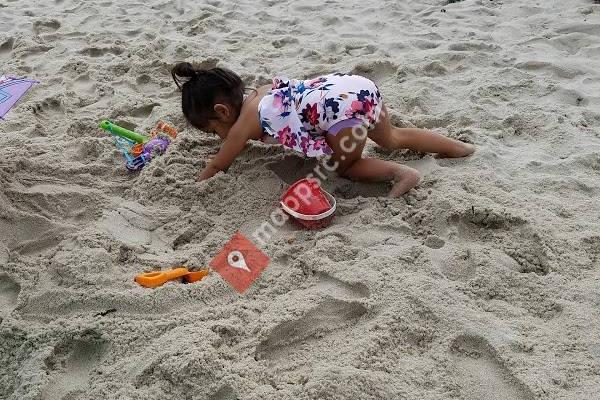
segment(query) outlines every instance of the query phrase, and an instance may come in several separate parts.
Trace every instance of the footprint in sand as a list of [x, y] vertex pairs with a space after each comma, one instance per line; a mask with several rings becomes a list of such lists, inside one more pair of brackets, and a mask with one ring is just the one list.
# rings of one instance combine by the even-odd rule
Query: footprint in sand
[[278, 49], [283, 48], [289, 45], [293, 45], [299, 43], [298, 39], [295, 38], [291, 36], [285, 36], [278, 39], [272, 41], [271, 43], [273, 47]]
[[412, 43], [413, 46], [421, 50], [425, 50], [434, 49], [440, 46], [440, 43], [438, 43], [428, 40], [424, 40], [418, 39], [420, 40], [414, 40]]
[[[448, 219], [448, 225], [459, 238], [471, 241], [480, 241], [494, 243], [494, 247], [501, 247], [505, 254], [509, 256], [519, 265], [518, 270], [522, 273], [535, 273], [539, 275], [548, 275], [552, 270], [552, 263], [548, 244], [541, 234], [537, 232], [522, 218], [505, 212], [501, 212], [490, 209], [473, 209], [454, 215]], [[504, 241], [502, 232], [517, 232], [520, 239], [519, 241]]]
[[14, 44], [14, 38], [10, 37], [1, 44], [0, 45], [0, 54], [6, 53], [10, 53], [12, 51]]
[[317, 289], [322, 292], [339, 299], [345, 298], [347, 299], [369, 297], [369, 291], [366, 285], [360, 282], [352, 283], [345, 282], [334, 277], [326, 273], [318, 272], [317, 275], [318, 281], [316, 285]]
[[493, 51], [499, 50], [500, 46], [494, 44], [483, 42], [476, 42], [470, 41], [472, 42], [463, 42], [450, 44], [448, 47], [450, 51], [474, 51], [478, 52]]
[[6, 274], [0, 274], [0, 320], [8, 315], [13, 310], [20, 292], [21, 286], [14, 280]]
[[276, 326], [265, 340], [260, 343], [256, 350], [255, 359], [279, 359], [306, 347], [306, 343], [317, 340], [333, 332], [356, 324], [361, 317], [367, 313], [367, 309], [360, 303], [333, 299], [329, 299], [309, 311], [302, 317], [296, 320], [284, 322]]
[[36, 102], [28, 105], [28, 109], [35, 115], [39, 117], [50, 116], [63, 112], [63, 108], [62, 99], [60, 95], [55, 95], [47, 98], [41, 101]]
[[496, 350], [483, 338], [479, 336], [466, 334], [457, 336], [453, 341], [450, 348], [455, 366], [458, 373], [462, 391], [462, 399], [469, 400], [529, 400], [534, 398], [533, 394], [524, 384], [517, 380], [498, 358]]
[[90, 375], [95, 366], [102, 360], [108, 349], [108, 343], [102, 339], [95, 333], [89, 333], [86, 335], [76, 339], [69, 340], [56, 346], [52, 355], [46, 359], [46, 363], [51, 375], [50, 382], [43, 392], [42, 396], [42, 400], [76, 399], [86, 392], [89, 386], [89, 381]]
[[88, 73], [81, 75], [73, 81], [69, 86], [78, 93], [83, 93], [89, 95], [94, 94], [95, 90], [94, 87], [94, 83]]
[[55, 19], [48, 20], [38, 20], [33, 23], [33, 32], [37, 35], [44, 33], [48, 33], [53, 32], [59, 29], [61, 25], [59, 21]]
[[533, 60], [526, 60], [528, 61], [519, 62], [514, 65], [515, 68], [529, 72], [536, 73], [546, 73], [554, 76], [560, 78], [573, 79], [585, 73], [580, 69], [552, 62]]
[[381, 82], [387, 80], [395, 79], [398, 73], [398, 65], [389, 61], [375, 61], [373, 62], [361, 63], [355, 66], [351, 71], [351, 73], [358, 74], [362, 75], [377, 82]]
[[155, 107], [160, 106], [160, 104], [156, 103], [152, 103], [145, 105], [141, 106], [132, 108], [129, 113], [132, 117], [140, 118], [144, 118], [149, 117]]
[[57, 244], [69, 229], [67, 225], [60, 225], [47, 218], [31, 213], [18, 212], [14, 214], [8, 219], [0, 220], [0, 231], [5, 232], [9, 232], [10, 236], [7, 237], [7, 246], [10, 251], [16, 251], [22, 254], [31, 254], [41, 252]]
[[235, 391], [230, 385], [226, 384], [220, 388], [217, 392], [208, 397], [208, 400], [236, 400], [239, 398]]
[[112, 47], [87, 47], [81, 50], [80, 53], [81, 54], [94, 58], [102, 57], [108, 54], [115, 56], [121, 55], [124, 51], [124, 49], [119, 47], [114, 46]]
[[[161, 88], [156, 78], [152, 78], [149, 74], [142, 74], [136, 78], [136, 90], [140, 92], [146, 92], [144, 93], [155, 91], [159, 91]], [[148, 115], [153, 111], [150, 109]]]

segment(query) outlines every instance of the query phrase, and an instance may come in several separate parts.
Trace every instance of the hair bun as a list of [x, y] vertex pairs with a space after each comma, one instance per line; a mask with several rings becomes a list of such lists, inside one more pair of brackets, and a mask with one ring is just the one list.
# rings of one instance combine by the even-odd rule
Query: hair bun
[[185, 79], [182, 80], [181, 78], [191, 79], [195, 78], [204, 71], [195, 70], [191, 63], [187, 62], [182, 62], [177, 64], [172, 68], [171, 72], [173, 79], [178, 87], [181, 89], [183, 83], [185, 83]]
[[189, 62], [183, 62], [176, 64], [172, 70], [172, 73], [178, 76], [178, 77], [191, 78], [195, 76], [196, 75], [196, 71], [193, 67]]

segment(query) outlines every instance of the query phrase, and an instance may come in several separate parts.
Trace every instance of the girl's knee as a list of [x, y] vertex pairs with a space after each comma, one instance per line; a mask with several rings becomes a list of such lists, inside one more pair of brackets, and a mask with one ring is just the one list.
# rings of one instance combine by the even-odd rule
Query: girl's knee
[[405, 181], [413, 186], [417, 186], [421, 181], [423, 177], [421, 173], [417, 170], [413, 168], [404, 166], [399, 166], [394, 180], [397, 182], [401, 180]]
[[353, 159], [346, 159], [344, 155], [342, 160], [337, 160], [334, 165], [335, 167], [335, 171], [338, 176], [346, 178], [351, 178], [352, 173], [352, 169], [357, 167], [357, 163], [362, 159], [360, 157]]

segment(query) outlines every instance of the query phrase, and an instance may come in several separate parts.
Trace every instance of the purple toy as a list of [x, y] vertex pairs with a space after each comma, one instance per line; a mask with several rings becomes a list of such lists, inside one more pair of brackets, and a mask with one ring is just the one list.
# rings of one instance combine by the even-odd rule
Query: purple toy
[[164, 137], [158, 137], [158, 136], [151, 139], [143, 145], [143, 155], [145, 155], [151, 159], [155, 156], [161, 155], [165, 153], [170, 143], [168, 139]]
[[169, 139], [165, 137], [156, 136], [143, 144], [142, 149], [142, 153], [138, 156], [130, 160], [126, 164], [126, 168], [130, 171], [134, 172], [140, 170], [155, 157], [158, 156], [163, 155], [166, 151], [170, 143]]
[[176, 138], [177, 132], [174, 128], [160, 120], [156, 127], [151, 133], [151, 137], [146, 136], [126, 129], [114, 124], [107, 120], [100, 122], [100, 127], [113, 135], [116, 145], [126, 159], [126, 168], [130, 171], [135, 172], [139, 171], [154, 158], [165, 153], [172, 140]]

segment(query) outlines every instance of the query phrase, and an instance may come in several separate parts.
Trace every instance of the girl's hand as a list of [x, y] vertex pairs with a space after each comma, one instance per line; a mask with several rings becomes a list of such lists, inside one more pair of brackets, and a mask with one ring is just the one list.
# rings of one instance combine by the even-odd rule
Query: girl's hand
[[224, 171], [232, 164], [235, 159], [243, 150], [249, 138], [247, 133], [232, 128], [219, 151], [215, 156], [211, 158], [208, 164], [198, 177], [200, 181], [208, 179], [216, 174], [220, 171]]
[[216, 155], [216, 153], [207, 156], [206, 160], [206, 166], [198, 175], [196, 179], [198, 182], [208, 179], [218, 173], [218, 170], [213, 173], [210, 172], [215, 169], [211, 166], [212, 162]]
[[221, 170], [216, 167], [211, 164], [213, 163], [209, 163], [202, 172], [198, 175], [197, 179], [198, 181], [202, 181], [210, 178], [216, 174]]

